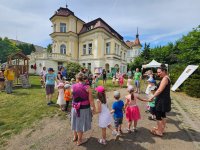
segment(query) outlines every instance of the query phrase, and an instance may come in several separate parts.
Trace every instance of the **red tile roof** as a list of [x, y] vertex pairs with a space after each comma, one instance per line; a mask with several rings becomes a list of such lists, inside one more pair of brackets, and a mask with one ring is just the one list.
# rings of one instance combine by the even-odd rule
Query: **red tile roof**
[[50, 19], [50, 21], [53, 17], [58, 16], [62, 16], [66, 17], [70, 15], [71, 15], [77, 18], [81, 21], [83, 22], [85, 22], [74, 15], [74, 12], [73, 12], [67, 8], [64, 8], [60, 7]]
[[81, 34], [85, 33], [89, 31], [88, 28], [90, 28], [90, 30], [98, 28], [102, 28], [109, 32], [109, 33], [113, 35], [120, 40], [124, 41], [123, 40], [123, 37], [118, 33], [111, 27], [102, 19], [100, 18], [98, 18], [88, 23], [85, 23], [83, 27], [79, 33], [80, 34]]

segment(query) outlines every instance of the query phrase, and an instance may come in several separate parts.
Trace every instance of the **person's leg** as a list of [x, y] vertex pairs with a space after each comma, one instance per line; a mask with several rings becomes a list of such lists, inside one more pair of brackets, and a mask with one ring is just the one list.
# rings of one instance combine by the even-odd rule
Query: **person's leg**
[[105, 142], [106, 138], [106, 128], [102, 128], [102, 138]]
[[74, 142], [78, 140], [78, 135], [76, 131], [73, 131], [73, 136], [74, 134], [73, 141]]
[[10, 81], [10, 93], [14, 92], [13, 91], [13, 81]]
[[132, 123], [132, 121], [128, 121], [128, 130], [130, 131]]
[[140, 93], [140, 81], [138, 79], [138, 82], [137, 87], [138, 85], [137, 89], [138, 87], [138, 93]]
[[78, 138], [77, 145], [79, 145], [83, 143], [85, 143], [85, 141], [83, 141], [82, 136], [83, 136], [83, 132], [79, 131], [77, 132]]
[[137, 120], [134, 120], [134, 131], [136, 131], [137, 125]]

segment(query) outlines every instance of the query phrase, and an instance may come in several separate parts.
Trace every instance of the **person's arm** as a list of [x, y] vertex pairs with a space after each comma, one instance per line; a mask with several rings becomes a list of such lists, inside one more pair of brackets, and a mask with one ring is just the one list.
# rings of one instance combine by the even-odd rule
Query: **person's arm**
[[110, 112], [111, 114], [115, 112], [115, 110], [113, 108]]
[[98, 99], [97, 101], [97, 109], [96, 113], [101, 113], [101, 103]]
[[128, 99], [126, 97], [125, 101], [124, 108], [125, 110], [128, 105]]
[[94, 102], [94, 100], [92, 95], [92, 91], [90, 87], [88, 86], [89, 100], [91, 108], [91, 110], [94, 112], [92, 113], [96, 112], [96, 108]]
[[159, 87], [152, 97], [147, 101], [153, 101], [153, 99], [159, 95], [165, 88], [168, 83], [168, 78], [166, 77], [164, 77], [161, 82]]
[[140, 97], [138, 95], [137, 99], [141, 101], [148, 102], [148, 100]]

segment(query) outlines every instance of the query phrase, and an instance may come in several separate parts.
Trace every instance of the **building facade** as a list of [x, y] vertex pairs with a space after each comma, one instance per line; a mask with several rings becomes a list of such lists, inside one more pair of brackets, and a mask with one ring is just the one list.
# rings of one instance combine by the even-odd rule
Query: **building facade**
[[127, 63], [129, 63], [133, 62], [135, 58], [139, 56], [141, 54], [141, 50], [142, 46], [139, 39], [138, 29], [137, 32], [135, 41], [131, 42], [132, 41], [126, 41], [126, 44], [131, 48], [127, 50]]
[[106, 23], [103, 19], [99, 18], [87, 23], [75, 16], [73, 12], [67, 8], [60, 7], [50, 19], [52, 23], [53, 32], [50, 35], [52, 39], [52, 53], [44, 53], [32, 54], [32, 64], [36, 63], [36, 65], [49, 67], [50, 63], [53, 68], [57, 71], [58, 66], [63, 65], [64, 67], [66, 62], [76, 62], [80, 63], [84, 67], [90, 69], [92, 73], [95, 73], [95, 69], [99, 68], [104, 69], [111, 71], [112, 68], [119, 68], [121, 72], [127, 72], [127, 50], [131, 48], [127, 45], [124, 41], [122, 36]]

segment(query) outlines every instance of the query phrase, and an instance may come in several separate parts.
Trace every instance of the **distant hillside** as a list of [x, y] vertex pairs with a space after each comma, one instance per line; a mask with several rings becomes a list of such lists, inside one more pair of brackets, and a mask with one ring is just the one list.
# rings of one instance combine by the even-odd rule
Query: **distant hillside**
[[[36, 52], [41, 52], [46, 51], [46, 48], [45, 48], [41, 46], [35, 45], [33, 44], [36, 50]], [[32, 43], [28, 43], [16, 40], [10, 39], [9, 38], [10, 41], [15, 43], [18, 44], [30, 44]]]

